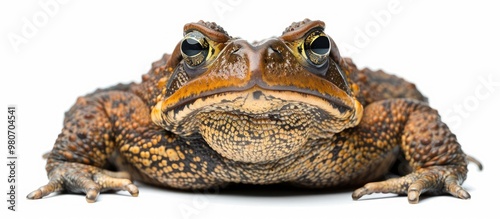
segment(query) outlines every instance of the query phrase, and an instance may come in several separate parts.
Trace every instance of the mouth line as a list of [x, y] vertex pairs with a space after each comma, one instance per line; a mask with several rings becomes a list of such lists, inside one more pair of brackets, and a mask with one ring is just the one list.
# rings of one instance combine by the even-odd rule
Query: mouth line
[[[338, 109], [340, 113], [347, 111], [353, 110], [353, 107], [345, 103], [340, 99], [327, 95], [322, 94], [314, 90], [291, 88], [284, 86], [273, 86], [272, 89], [263, 87], [258, 85], [256, 85], [249, 88], [244, 87], [238, 88], [233, 88], [219, 89], [215, 91], [210, 91], [204, 92], [196, 96], [189, 96], [163, 110], [168, 111], [172, 110], [177, 111], [199, 100], [205, 101], [206, 99], [215, 98], [229, 94], [235, 94], [240, 98], [245, 98], [245, 100], [251, 100], [257, 104], [261, 101], [261, 103], [267, 101], [266, 97], [286, 100], [288, 98], [280, 98], [276, 96], [288, 96], [285, 94], [295, 94], [303, 97], [297, 101], [307, 104], [311, 101], [307, 101], [312, 97], [319, 98], [329, 103], [332, 108]], [[221, 98], [220, 103], [224, 103], [233, 102], [236, 98], [230, 99]], [[274, 114], [270, 111], [265, 114]], [[276, 95], [271, 95], [269, 94], [278, 94]]]
[[324, 95], [319, 95], [312, 90], [296, 88], [292, 89], [264, 89], [260, 86], [253, 86], [249, 89], [245, 89], [240, 87], [199, 93], [194, 97], [190, 97], [179, 99], [166, 99], [156, 104], [151, 113], [151, 117], [154, 123], [179, 135], [189, 135], [197, 131], [196, 126], [200, 125], [204, 118], [209, 120], [214, 118], [217, 113], [223, 113], [218, 118], [223, 119], [234, 116], [239, 117], [246, 117], [248, 121], [265, 124], [269, 124], [294, 122], [300, 115], [308, 121], [315, 121], [319, 124], [331, 124], [324, 128], [329, 128], [333, 131], [327, 133], [334, 133], [341, 129], [337, 127], [338, 120], [346, 122], [346, 127], [351, 127], [359, 123], [363, 110], [359, 102], [353, 97], [346, 95], [342, 95], [338, 98]]

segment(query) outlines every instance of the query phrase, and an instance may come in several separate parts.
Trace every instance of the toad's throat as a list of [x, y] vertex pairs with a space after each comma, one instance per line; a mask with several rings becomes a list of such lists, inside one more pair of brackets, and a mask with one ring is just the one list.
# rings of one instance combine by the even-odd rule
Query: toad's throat
[[307, 113], [298, 112], [294, 113], [284, 111], [277, 114], [247, 115], [221, 112], [201, 113], [196, 116], [199, 121], [199, 133], [211, 148], [218, 152], [221, 156], [234, 161], [250, 163], [257, 163], [273, 161], [283, 158], [298, 151], [307, 141], [311, 127], [312, 120], [308, 118]]

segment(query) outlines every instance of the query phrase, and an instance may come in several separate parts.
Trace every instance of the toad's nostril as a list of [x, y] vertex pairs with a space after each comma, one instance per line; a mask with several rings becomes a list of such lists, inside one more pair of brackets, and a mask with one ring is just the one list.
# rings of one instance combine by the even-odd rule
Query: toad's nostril
[[283, 56], [281, 52], [277, 49], [272, 46], [269, 46], [267, 49], [267, 56], [273, 58], [273, 61], [281, 61], [283, 60]]
[[273, 46], [269, 46], [267, 50], [268, 50], [268, 53], [274, 53], [281, 54], [281, 51]]
[[241, 48], [241, 45], [236, 45], [232, 48], [231, 53], [232, 54], [238, 54]]

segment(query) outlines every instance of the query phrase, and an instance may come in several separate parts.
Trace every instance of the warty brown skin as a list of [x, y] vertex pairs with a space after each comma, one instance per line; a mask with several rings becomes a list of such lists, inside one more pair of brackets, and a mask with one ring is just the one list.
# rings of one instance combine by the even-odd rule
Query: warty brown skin
[[[167, 54], [153, 64], [151, 71], [143, 75], [142, 82], [103, 89], [79, 98], [75, 104], [66, 114], [63, 128], [48, 158], [46, 167], [49, 183], [27, 195], [28, 199], [39, 199], [54, 192], [65, 191], [86, 194], [87, 201], [94, 202], [101, 191], [112, 190], [125, 190], [136, 197], [139, 189], [132, 182], [136, 180], [160, 186], [183, 189], [208, 188], [232, 183], [269, 184], [286, 182], [301, 186], [317, 188], [341, 186], [363, 186], [353, 192], [353, 199], [377, 192], [407, 194], [410, 203], [417, 203], [422, 192], [437, 194], [447, 193], [466, 200], [471, 196], [460, 186], [467, 177], [467, 159], [454, 135], [440, 119], [438, 113], [427, 104], [427, 100], [412, 83], [381, 71], [358, 70], [351, 60], [341, 57], [332, 39], [323, 33], [324, 23], [305, 19], [287, 28], [281, 37], [273, 38], [252, 44], [230, 36], [215, 23], [203, 22], [187, 24], [184, 29], [186, 37], [175, 49], [172, 55]], [[401, 165], [401, 177], [379, 182], [395, 164]], [[189, 37], [197, 40], [203, 51], [192, 50], [186, 42]]]

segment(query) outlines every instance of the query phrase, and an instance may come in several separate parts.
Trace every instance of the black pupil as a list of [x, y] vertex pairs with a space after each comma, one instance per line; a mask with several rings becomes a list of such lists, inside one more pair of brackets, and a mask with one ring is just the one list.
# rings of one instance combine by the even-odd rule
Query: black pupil
[[330, 43], [328, 37], [324, 36], [319, 36], [311, 43], [310, 48], [314, 53], [321, 55], [326, 55], [329, 51], [330, 47]]
[[186, 54], [188, 56], [192, 56], [196, 55], [202, 51], [204, 50], [204, 49], [200, 42], [196, 40], [191, 38], [187, 38], [182, 42], [181, 49], [185, 55]]

